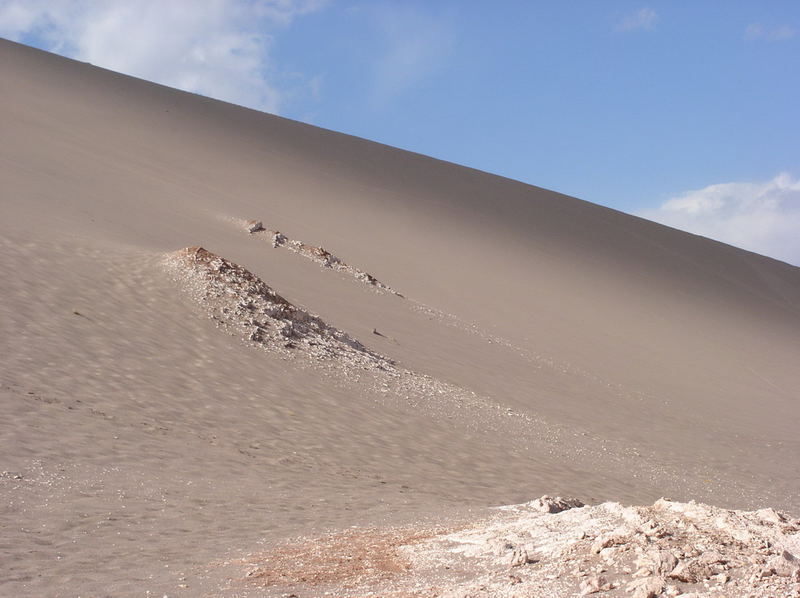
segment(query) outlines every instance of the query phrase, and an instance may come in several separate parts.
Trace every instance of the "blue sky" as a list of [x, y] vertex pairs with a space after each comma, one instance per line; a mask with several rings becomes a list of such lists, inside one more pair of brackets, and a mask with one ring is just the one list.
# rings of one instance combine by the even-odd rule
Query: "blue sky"
[[283, 0], [103, 0], [0, 0], [0, 35], [112, 69], [532, 183], [800, 264], [800, 28], [800, 2], [649, 2], [609, 1], [542, 2]]

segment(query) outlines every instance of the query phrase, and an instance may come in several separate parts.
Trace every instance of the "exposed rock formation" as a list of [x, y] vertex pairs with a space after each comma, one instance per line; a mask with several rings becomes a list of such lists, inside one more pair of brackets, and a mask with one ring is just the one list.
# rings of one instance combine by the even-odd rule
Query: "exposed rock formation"
[[583, 502], [577, 499], [572, 498], [552, 497], [545, 495], [528, 503], [531, 508], [547, 513], [558, 513], [572, 508], [576, 508], [585, 506]]
[[250, 342], [272, 351], [287, 353], [300, 352], [311, 357], [337, 359], [351, 366], [385, 369], [393, 367], [391, 361], [369, 350], [357, 340], [338, 329], [327, 324], [318, 317], [294, 305], [278, 294], [259, 278], [246, 269], [200, 247], [190, 247], [169, 255], [167, 261], [197, 300], [207, 311], [210, 317], [220, 326]]
[[[280, 559], [285, 549], [249, 558], [250, 578], [261, 581], [268, 589], [299, 591], [298, 595], [311, 596], [405, 596], [454, 598], [604, 596], [640, 598], [675, 597], [690, 598], [787, 597], [800, 595], [800, 520], [770, 509], [748, 512], [721, 509], [702, 504], [673, 502], [662, 498], [650, 507], [625, 507], [617, 503], [580, 507], [581, 501], [543, 497], [529, 503], [500, 509], [497, 517], [459, 531], [401, 530], [347, 532], [347, 555], [337, 554], [344, 537], [340, 533], [291, 545], [292, 564]], [[304, 572], [326, 563], [336, 573], [315, 584]], [[363, 553], [368, 546], [369, 561], [350, 560], [348, 555]], [[548, 507], [555, 504], [566, 509], [552, 514]]]
[[347, 273], [356, 279], [378, 290], [387, 292], [403, 297], [399, 293], [370, 274], [348, 264], [322, 247], [310, 245], [297, 240], [291, 239], [279, 231], [265, 229], [261, 221], [250, 220], [245, 222], [245, 228], [249, 234], [259, 234], [267, 238], [273, 248], [283, 247], [301, 255], [319, 264], [323, 267]]
[[246, 224], [247, 231], [252, 234], [258, 232], [265, 230], [261, 221], [253, 220], [248, 220]]
[[[269, 352], [292, 358], [303, 358], [307, 364], [324, 371], [361, 381], [362, 389], [369, 388], [379, 396], [398, 397], [415, 405], [437, 410], [474, 408], [484, 420], [497, 418], [505, 419], [511, 416], [510, 410], [500, 410], [497, 404], [470, 391], [425, 374], [405, 368], [391, 359], [369, 349], [345, 332], [329, 325], [317, 316], [289, 302], [247, 269], [196, 245], [166, 255], [164, 262], [168, 270], [218, 327]], [[525, 425], [531, 425], [535, 421], [527, 417]], [[371, 374], [362, 379], [360, 375], [366, 370]]]

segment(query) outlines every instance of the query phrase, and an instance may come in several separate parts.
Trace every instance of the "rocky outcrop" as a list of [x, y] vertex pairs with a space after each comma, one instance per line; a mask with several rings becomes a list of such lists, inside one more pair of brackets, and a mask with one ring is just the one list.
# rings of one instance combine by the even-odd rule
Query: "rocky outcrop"
[[585, 506], [583, 502], [578, 499], [572, 498], [552, 497], [545, 495], [527, 504], [533, 509], [548, 513], [558, 513], [572, 508], [576, 508]]
[[310, 245], [298, 240], [291, 239], [279, 231], [266, 229], [261, 221], [253, 220], [247, 220], [244, 225], [246, 231], [251, 234], [259, 236], [268, 240], [273, 248], [285, 248], [315, 262], [324, 267], [345, 273], [377, 290], [387, 292], [402, 297], [399, 293], [370, 274], [353, 266], [348, 264], [322, 247]]
[[[573, 499], [554, 499], [546, 496], [529, 503], [501, 508], [493, 518], [453, 532], [422, 530], [391, 530], [391, 552], [384, 555], [370, 553], [374, 562], [385, 562], [390, 558], [403, 565], [383, 568], [378, 576], [361, 566], [322, 585], [305, 584], [304, 563], [314, 568], [329, 555], [336, 561], [334, 536], [292, 544], [292, 569], [281, 568], [281, 587], [299, 591], [304, 596], [422, 596], [456, 598], [535, 598], [577, 596], [703, 598], [784, 597], [800, 595], [800, 520], [770, 509], [749, 512], [728, 510], [692, 502], [681, 503], [663, 499], [648, 507], [626, 507], [614, 502], [588, 507]], [[377, 547], [387, 531], [348, 532], [347, 543], [356, 554], [361, 546]], [[251, 575], [262, 580], [275, 578], [273, 553], [250, 558]], [[550, 505], [556, 505], [561, 510], [551, 513]]]
[[352, 366], [385, 370], [394, 366], [390, 360], [368, 349], [358, 341], [339, 329], [329, 325], [317, 316], [293, 304], [278, 294], [263, 281], [245, 268], [200, 247], [189, 247], [168, 255], [167, 262], [188, 291], [204, 308], [217, 325], [249, 342], [271, 351], [287, 354], [301, 354], [319, 359], [335, 359]]
[[247, 231], [252, 234], [258, 232], [265, 230], [261, 221], [253, 220], [248, 220], [245, 224]]

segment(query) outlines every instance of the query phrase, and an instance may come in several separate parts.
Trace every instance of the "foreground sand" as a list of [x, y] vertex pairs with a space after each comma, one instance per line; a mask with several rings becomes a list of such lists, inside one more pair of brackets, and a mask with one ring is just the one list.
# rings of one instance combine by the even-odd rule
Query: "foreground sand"
[[[799, 513], [800, 269], [547, 191], [446, 163], [138, 81], [3, 41], [0, 48], [3, 143], [0, 147], [0, 266], [5, 274], [0, 299], [0, 456], [1, 596], [259, 595], [236, 559], [285, 546], [288, 538], [315, 537], [356, 526], [430, 531], [472, 525], [492, 506], [519, 503], [546, 493], [580, 497], [588, 503], [651, 504], [662, 496], [748, 510], [770, 507]], [[213, 257], [187, 263], [184, 248], [201, 246]], [[249, 232], [253, 218], [266, 230]]]

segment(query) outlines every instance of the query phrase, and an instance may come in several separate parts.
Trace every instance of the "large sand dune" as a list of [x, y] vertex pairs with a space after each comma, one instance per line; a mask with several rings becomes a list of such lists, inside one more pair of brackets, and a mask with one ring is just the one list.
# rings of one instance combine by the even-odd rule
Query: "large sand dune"
[[[4, 408], [0, 428], [0, 596], [238, 595], [236, 559], [292, 537], [363, 525], [457, 525], [489, 506], [523, 502], [545, 493], [580, 496], [586, 502], [652, 503], [662, 495], [740, 509], [777, 508], [800, 513], [800, 268], [519, 182], [160, 86], [4, 41], [0, 43], [2, 142], [0, 149], [0, 399]], [[201, 245], [240, 277], [215, 281], [213, 305], [197, 294], [198, 272], [175, 251]], [[287, 245], [246, 229], [250, 219], [309, 245]], [[300, 318], [298, 341], [287, 326], [286, 309]]]

